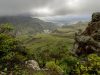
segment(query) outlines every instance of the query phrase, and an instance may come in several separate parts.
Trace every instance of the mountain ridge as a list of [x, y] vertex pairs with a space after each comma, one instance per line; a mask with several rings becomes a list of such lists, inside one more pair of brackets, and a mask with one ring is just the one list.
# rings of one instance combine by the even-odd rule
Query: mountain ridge
[[32, 34], [36, 33], [40, 33], [44, 31], [44, 30], [48, 30], [52, 31], [52, 30], [56, 29], [57, 25], [56, 27], [56, 24], [50, 22], [46, 22], [37, 18], [33, 18], [29, 16], [1, 16], [0, 19], [0, 24], [9, 23], [13, 24], [15, 28], [17, 35], [25, 34], [28, 33]]

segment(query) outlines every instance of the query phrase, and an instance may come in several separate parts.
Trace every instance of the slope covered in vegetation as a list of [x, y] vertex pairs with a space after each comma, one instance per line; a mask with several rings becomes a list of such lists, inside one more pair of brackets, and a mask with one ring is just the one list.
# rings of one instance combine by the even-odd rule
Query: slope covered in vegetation
[[[10, 31], [14, 28], [7, 24], [1, 25], [0, 28], [0, 71], [1, 75], [99, 75], [100, 73], [100, 52], [99, 41], [100, 43], [99, 35], [100, 23], [99, 25], [100, 17], [100, 13], [94, 13], [93, 16], [91, 23], [90, 22], [88, 26], [84, 31], [79, 29], [85, 28], [84, 26], [81, 28], [74, 27], [74, 29], [73, 30], [73, 26], [68, 28], [63, 28], [57, 29], [51, 33], [47, 34], [48, 33], [39, 33], [35, 35], [27, 35], [17, 36], [19, 37], [14, 36], [13, 31]], [[74, 33], [77, 32], [79, 33], [75, 33], [77, 34]], [[81, 31], [79, 32], [77, 31]]]
[[15, 30], [15, 35], [18, 35], [16, 36], [20, 35], [27, 34], [27, 35], [39, 33], [44, 32], [44, 30], [50, 30], [51, 31], [57, 28], [57, 25], [53, 23], [49, 22], [46, 22], [37, 18], [32, 18], [31, 16], [19, 15], [17, 16], [1, 16], [0, 19], [0, 24], [9, 23], [13, 25], [15, 27], [14, 32]]

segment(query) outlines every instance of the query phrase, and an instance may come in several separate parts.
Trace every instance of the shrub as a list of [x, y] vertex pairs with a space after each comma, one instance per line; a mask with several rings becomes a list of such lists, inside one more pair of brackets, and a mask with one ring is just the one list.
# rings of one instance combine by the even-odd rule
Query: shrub
[[54, 71], [60, 74], [64, 72], [63, 71], [59, 66], [54, 63], [56, 62], [51, 62], [53, 61], [49, 62], [46, 64], [46, 69], [47, 67], [50, 71]]

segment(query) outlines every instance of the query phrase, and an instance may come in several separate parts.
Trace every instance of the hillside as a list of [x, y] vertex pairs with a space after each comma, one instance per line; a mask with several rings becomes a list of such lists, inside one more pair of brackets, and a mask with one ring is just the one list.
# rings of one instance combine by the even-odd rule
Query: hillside
[[64, 28], [68, 28], [81, 29], [85, 29], [85, 28], [88, 24], [88, 22], [85, 22], [79, 21], [73, 24], [66, 24], [61, 27]]
[[62, 37], [60, 36], [65, 37], [72, 39], [74, 38], [74, 36], [75, 32], [82, 31], [84, 31], [88, 24], [87, 22], [77, 22], [79, 23], [68, 25], [64, 25], [60, 28], [57, 28], [57, 29], [53, 31], [53, 35], [56, 35]]
[[13, 24], [15, 26], [16, 34], [16, 35], [27, 34], [40, 33], [44, 31], [44, 30], [48, 30], [52, 31], [52, 30], [56, 29], [57, 25], [56, 27], [56, 24], [49, 22], [45, 22], [37, 18], [33, 18], [29, 16], [4, 16], [0, 17], [0, 24], [9, 23]]
[[[0, 75], [100, 75], [100, 32], [100, 13], [94, 13], [92, 17], [92, 21], [87, 25], [88, 24], [83, 24], [80, 22], [77, 23], [72, 25], [60, 28], [58, 28], [55, 30], [48, 34], [42, 33], [38, 33], [34, 35], [33, 34], [31, 35], [27, 34], [20, 36], [15, 37], [11, 36], [14, 35], [12, 30], [13, 30], [11, 26], [7, 26], [7, 24], [0, 26], [0, 58], [1, 63], [0, 61], [1, 70]], [[20, 20], [21, 22], [18, 22], [18, 20], [14, 22], [14, 18], [13, 21], [15, 27], [19, 30], [16, 31], [23, 30], [25, 32], [28, 27], [24, 21], [28, 22], [25, 18]], [[42, 24], [41, 20], [35, 19], [34, 18], [34, 22], [35, 26], [34, 25], [31, 26], [30, 19], [28, 23], [31, 28], [33, 26], [35, 27], [36, 26], [37, 22], [40, 27], [41, 31], [46, 28], [46, 25]], [[24, 25], [15, 25], [22, 22]], [[7, 21], [8, 20], [3, 20], [6, 22], [2, 22], [4, 23], [8, 22]], [[26, 29], [20, 29], [20, 27], [24, 28]], [[18, 26], [20, 26], [19, 29], [18, 28]], [[13, 20], [11, 19], [10, 19], [11, 21]], [[41, 24], [41, 25], [39, 24], [40, 22]]]

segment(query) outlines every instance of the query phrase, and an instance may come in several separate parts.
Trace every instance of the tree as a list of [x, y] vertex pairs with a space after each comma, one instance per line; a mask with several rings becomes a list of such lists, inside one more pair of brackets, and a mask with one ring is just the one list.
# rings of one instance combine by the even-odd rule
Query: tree
[[14, 30], [11, 28], [14, 28], [8, 25], [10, 24], [4, 24], [0, 26], [0, 65], [1, 67], [0, 68], [2, 72], [4, 69], [7, 69], [7, 74], [13, 73], [12, 72], [15, 68], [15, 66], [22, 66], [23, 62], [28, 59], [28, 55], [27, 50], [25, 47], [26, 46], [22, 46], [24, 45], [18, 40], [8, 33], [11, 33], [11, 30]]
[[4, 23], [6, 24], [1, 24], [0, 27], [0, 33], [7, 33], [7, 34], [11, 32], [13, 29], [13, 25], [9, 23]]

